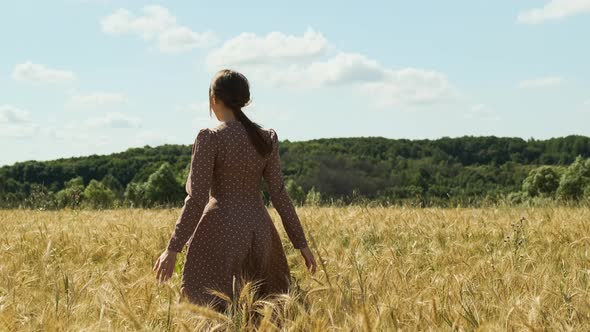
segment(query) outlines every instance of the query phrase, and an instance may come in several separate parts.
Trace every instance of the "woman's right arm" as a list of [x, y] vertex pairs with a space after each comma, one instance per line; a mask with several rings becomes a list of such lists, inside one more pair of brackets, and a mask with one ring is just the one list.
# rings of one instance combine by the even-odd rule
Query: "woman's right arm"
[[268, 187], [271, 201], [281, 218], [282, 223], [290, 240], [296, 249], [300, 249], [307, 248], [308, 244], [299, 218], [291, 200], [286, 190], [281, 171], [279, 149], [278, 135], [274, 129], [270, 129], [273, 148], [271, 154], [263, 171], [263, 177]]

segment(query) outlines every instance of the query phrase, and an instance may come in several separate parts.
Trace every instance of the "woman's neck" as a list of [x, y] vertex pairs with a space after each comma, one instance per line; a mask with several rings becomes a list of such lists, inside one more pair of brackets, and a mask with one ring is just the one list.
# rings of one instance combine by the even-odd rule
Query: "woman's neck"
[[234, 113], [231, 109], [227, 108], [221, 108], [217, 114], [219, 122], [228, 122], [237, 121], [237, 118], [236, 118]]

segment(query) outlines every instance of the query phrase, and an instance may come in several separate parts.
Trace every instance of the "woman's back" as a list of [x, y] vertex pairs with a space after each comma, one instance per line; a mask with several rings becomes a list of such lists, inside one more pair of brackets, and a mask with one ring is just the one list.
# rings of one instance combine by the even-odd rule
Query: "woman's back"
[[[261, 156], [250, 141], [245, 128], [240, 121], [232, 121], [223, 123], [214, 128], [202, 130], [210, 131], [211, 151], [215, 156], [214, 161], [210, 197], [203, 213], [215, 208], [220, 208], [222, 212], [230, 214], [227, 218], [235, 222], [255, 222], [270, 219], [262, 197], [262, 179], [266, 182], [272, 203], [281, 216], [281, 220], [289, 237], [295, 248], [303, 248], [307, 246], [307, 242], [297, 214], [285, 187], [281, 172], [277, 132], [272, 128], [261, 131], [272, 144], [272, 152], [267, 156]], [[205, 168], [198, 171], [206, 174]]]
[[[245, 128], [239, 121], [232, 121], [223, 123], [216, 127], [208, 130], [213, 131], [217, 145], [217, 149], [211, 191], [211, 196], [221, 204], [262, 204], [261, 187], [264, 168], [270, 156], [265, 157], [260, 155], [250, 141]], [[262, 130], [266, 137], [270, 142], [272, 133], [271, 130]]]

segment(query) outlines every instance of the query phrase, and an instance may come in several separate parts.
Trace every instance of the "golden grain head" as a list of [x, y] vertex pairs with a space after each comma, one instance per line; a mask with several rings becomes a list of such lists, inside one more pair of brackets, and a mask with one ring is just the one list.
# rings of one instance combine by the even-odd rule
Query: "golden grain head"
[[[166, 245], [179, 211], [175, 209], [152, 210], [130, 209], [98, 211], [71, 211], [0, 210], [0, 331], [99, 331], [138, 330], [161, 331], [209, 330], [311, 331], [322, 330], [354, 331], [425, 330], [590, 330], [590, 209], [579, 207], [452, 209], [377, 208], [356, 207], [314, 207], [297, 208], [320, 266], [313, 278], [306, 269], [302, 257], [289, 243], [276, 210], [269, 210], [284, 241], [293, 279], [291, 292], [270, 298], [255, 298], [256, 282], [244, 283], [237, 294], [238, 311], [224, 315], [210, 308], [181, 301], [179, 274], [160, 286], [152, 270], [153, 263]], [[185, 258], [181, 253], [178, 262], [180, 271]], [[217, 294], [222, 299], [231, 303], [229, 295]]]

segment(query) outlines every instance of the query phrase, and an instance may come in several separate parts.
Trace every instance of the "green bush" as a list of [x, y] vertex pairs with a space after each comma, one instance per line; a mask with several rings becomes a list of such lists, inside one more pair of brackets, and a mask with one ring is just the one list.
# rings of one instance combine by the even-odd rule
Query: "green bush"
[[531, 197], [541, 196], [550, 197], [554, 196], [559, 186], [561, 173], [554, 167], [550, 166], [541, 166], [530, 171], [528, 177], [523, 181], [522, 190]]
[[113, 207], [115, 199], [115, 194], [103, 183], [96, 180], [91, 180], [86, 188], [83, 193], [84, 202], [85, 206], [92, 208], [99, 209], [104, 209]]
[[80, 207], [83, 197], [84, 188], [83, 181], [82, 177], [78, 176], [66, 182], [65, 183], [65, 188], [61, 190], [57, 193], [57, 206], [60, 208], [68, 207], [71, 208], [75, 208]]
[[590, 159], [585, 160], [579, 155], [575, 160], [565, 171], [561, 178], [557, 194], [560, 199], [567, 200], [578, 200], [583, 197], [586, 188], [590, 183]]
[[305, 200], [305, 205], [318, 206], [321, 204], [322, 196], [320, 192], [315, 190], [315, 187], [313, 187], [307, 192]]
[[300, 185], [297, 185], [293, 179], [288, 179], [286, 182], [286, 191], [288, 192], [289, 196], [293, 202], [297, 205], [301, 205], [305, 203], [306, 194]]
[[123, 198], [124, 192], [124, 188], [117, 178], [111, 174], [107, 174], [102, 178], [101, 183], [105, 186], [112, 191], [116, 198]]
[[57, 208], [57, 199], [56, 194], [48, 190], [48, 188], [41, 184], [32, 184], [29, 197], [25, 201], [25, 207], [35, 209], [39, 209], [44, 210], [53, 209]]
[[145, 194], [145, 184], [141, 183], [131, 182], [127, 186], [124, 196], [126, 205], [130, 206], [135, 208], [146, 207]]
[[146, 202], [149, 206], [160, 205], [166, 205], [177, 204], [182, 201], [186, 194], [181, 184], [177, 180], [169, 163], [164, 162], [157, 171], [151, 174], [145, 184], [145, 189], [144, 193]]

